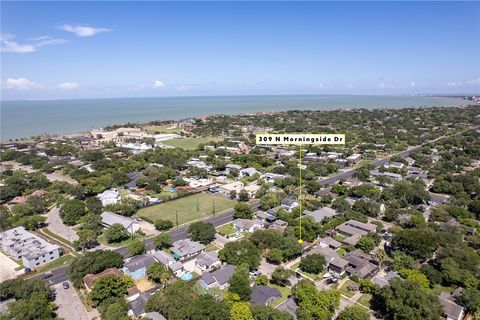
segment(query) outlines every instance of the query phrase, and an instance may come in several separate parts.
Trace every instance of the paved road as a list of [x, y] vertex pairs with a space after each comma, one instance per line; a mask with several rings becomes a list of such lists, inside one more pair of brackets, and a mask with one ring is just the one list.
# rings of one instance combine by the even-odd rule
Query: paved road
[[[212, 223], [216, 227], [227, 223], [233, 220], [234, 209], [231, 209], [226, 212], [204, 220], [206, 222]], [[68, 280], [68, 277], [66, 273], [66, 266], [65, 266], [52, 270], [53, 277], [46, 279], [52, 284], [57, 284]], [[188, 237], [187, 226], [176, 229], [169, 232], [174, 242], [181, 239], [185, 239]], [[153, 244], [155, 237], [151, 237], [144, 240], [147, 251], [155, 248]], [[128, 253], [128, 249], [125, 245], [124, 247], [120, 247], [113, 250], [119, 253], [126, 258], [130, 255]], [[258, 200], [256, 200], [250, 203], [254, 211], [258, 208], [260, 204]], [[30, 280], [43, 280], [43, 275], [41, 274], [30, 278]]]
[[80, 239], [76, 232], [64, 224], [60, 217], [60, 209], [57, 207], [53, 207], [48, 213], [46, 222], [48, 223], [48, 229], [54, 233], [71, 242]]
[[[352, 178], [357, 169], [356, 168], [344, 172], [329, 178], [319, 180], [320, 184], [329, 185], [333, 184], [343, 179], [347, 179]], [[395, 156], [399, 156], [403, 158], [408, 156], [411, 153], [416, 150], [420, 148], [421, 148], [421, 146], [417, 146], [401, 152], [397, 154], [389, 156], [385, 158], [380, 160], [373, 161], [369, 164], [375, 167], [379, 167], [385, 164], [390, 161], [391, 158]]]
[[[62, 181], [67, 182], [71, 184], [77, 185], [78, 183], [77, 181], [69, 177], [66, 177], [62, 175], [54, 173], [43, 173], [47, 178], [50, 182], [57, 181]], [[25, 171], [29, 173], [35, 172], [39, 172], [40, 171], [34, 169], [29, 166], [24, 165], [17, 163], [13, 161], [8, 161], [3, 163], [10, 165], [11, 165], [13, 170], [21, 170]]]

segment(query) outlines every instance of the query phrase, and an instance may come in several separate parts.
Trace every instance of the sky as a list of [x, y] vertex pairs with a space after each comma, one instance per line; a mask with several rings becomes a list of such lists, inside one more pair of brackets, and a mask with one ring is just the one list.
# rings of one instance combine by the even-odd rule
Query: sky
[[430, 94], [480, 93], [480, 3], [476, 2], [38, 2], [11, 2], [1, 1], [1, 100], [124, 97], [305, 94]]

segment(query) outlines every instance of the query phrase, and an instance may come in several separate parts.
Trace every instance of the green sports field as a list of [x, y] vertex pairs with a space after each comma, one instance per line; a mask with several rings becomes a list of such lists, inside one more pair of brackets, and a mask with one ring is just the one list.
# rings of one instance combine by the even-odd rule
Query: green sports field
[[210, 137], [211, 138], [186, 138], [174, 139], [162, 141], [162, 143], [170, 146], [178, 148], [182, 148], [186, 150], [196, 150], [201, 143], [206, 143], [213, 140], [218, 140], [218, 139]]
[[171, 220], [176, 225], [176, 211], [178, 215], [178, 224], [181, 225], [196, 220], [212, 216], [213, 210], [213, 206], [215, 206], [215, 213], [218, 213], [227, 209], [233, 208], [235, 201], [229, 199], [219, 195], [213, 195], [205, 193], [199, 193], [179, 199], [140, 209], [137, 213], [138, 216], [147, 218], [152, 221], [159, 219]]

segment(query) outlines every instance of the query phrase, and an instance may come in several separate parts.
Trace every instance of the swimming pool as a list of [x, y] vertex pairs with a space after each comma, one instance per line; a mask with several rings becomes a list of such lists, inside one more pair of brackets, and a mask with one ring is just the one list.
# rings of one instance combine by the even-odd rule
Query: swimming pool
[[180, 278], [185, 281], [190, 281], [193, 277], [194, 276], [190, 273], [187, 273], [183, 274]]

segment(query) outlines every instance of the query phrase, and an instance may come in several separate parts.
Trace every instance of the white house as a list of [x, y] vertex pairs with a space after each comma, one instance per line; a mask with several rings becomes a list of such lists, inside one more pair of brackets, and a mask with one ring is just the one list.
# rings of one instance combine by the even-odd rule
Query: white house
[[255, 219], [251, 220], [245, 219], [235, 219], [232, 223], [233, 227], [237, 228], [237, 232], [246, 232], [253, 233], [253, 232], [262, 228], [263, 223], [261, 220]]
[[283, 208], [290, 212], [294, 209], [299, 206], [299, 203], [296, 201], [289, 198], [286, 198], [282, 200], [281, 205]]
[[111, 189], [107, 190], [106, 190], [102, 193], [98, 194], [97, 197], [102, 203], [103, 206], [111, 205], [116, 204], [120, 201], [120, 194], [118, 190], [114, 188]]
[[125, 229], [131, 233], [135, 233], [136, 231], [140, 230], [139, 222], [130, 218], [116, 214], [116, 213], [106, 211], [101, 214], [102, 220], [102, 224], [107, 227], [109, 227], [113, 225], [114, 224], [121, 224]]

